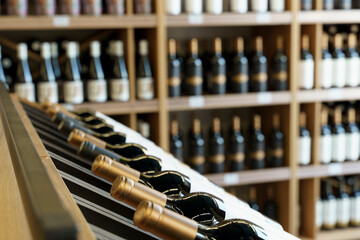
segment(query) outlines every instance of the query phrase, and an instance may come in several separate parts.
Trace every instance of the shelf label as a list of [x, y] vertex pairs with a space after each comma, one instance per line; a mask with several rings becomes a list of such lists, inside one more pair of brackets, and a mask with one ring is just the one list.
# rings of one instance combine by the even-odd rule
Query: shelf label
[[237, 173], [228, 173], [230, 174], [225, 174], [224, 177], [224, 181], [225, 185], [233, 185], [238, 183], [239, 181], [239, 177]]
[[269, 23], [271, 19], [271, 15], [268, 13], [260, 13], [256, 15], [256, 21], [259, 23]]
[[73, 111], [74, 109], [74, 105], [70, 104], [68, 104], [64, 103], [63, 106], [70, 111]]
[[259, 93], [257, 96], [258, 103], [263, 104], [268, 104], [272, 103], [272, 93], [268, 92], [263, 92], [265, 93]]
[[204, 106], [204, 97], [202, 96], [193, 96], [189, 97], [189, 106], [192, 108], [200, 108]]
[[343, 98], [343, 90], [340, 88], [332, 88], [334, 89], [329, 89], [328, 92], [328, 99], [331, 100], [338, 100]]
[[53, 25], [56, 27], [66, 27], [70, 25], [70, 18], [66, 15], [61, 15], [53, 17]]
[[331, 175], [341, 175], [343, 171], [343, 165], [340, 163], [332, 163], [334, 164], [329, 164], [328, 169], [328, 173]]
[[188, 17], [188, 23], [191, 24], [202, 24], [204, 22], [203, 15], [201, 14], [189, 14]]

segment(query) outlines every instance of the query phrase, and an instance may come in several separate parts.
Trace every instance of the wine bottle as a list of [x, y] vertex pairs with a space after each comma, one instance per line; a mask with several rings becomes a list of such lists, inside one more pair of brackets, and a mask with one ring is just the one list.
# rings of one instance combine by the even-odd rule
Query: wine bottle
[[332, 86], [335, 87], [344, 87], [346, 83], [345, 81], [346, 73], [346, 61], [344, 52], [342, 50], [343, 45], [342, 36], [341, 34], [336, 34], [334, 39], [334, 43], [333, 58], [333, 73]]
[[359, 157], [360, 153], [360, 147], [359, 149], [360, 141], [360, 132], [358, 127], [355, 121], [356, 121], [356, 114], [355, 109], [352, 108], [348, 110], [347, 117], [347, 123], [345, 128], [346, 132], [346, 160], [351, 161], [357, 161]]
[[360, 226], [360, 187], [359, 180], [356, 176], [354, 179], [354, 181], [352, 187], [352, 193], [350, 197], [351, 204], [351, 208], [350, 213], [351, 220], [350, 222], [352, 226]]
[[60, 2], [61, 6], [61, 14], [65, 15], [69, 15], [76, 16], [80, 15], [81, 11], [81, 1], [79, 0], [72, 0], [68, 1], [62, 1]]
[[58, 101], [58, 86], [56, 80], [55, 74], [52, 66], [51, 57], [51, 48], [50, 43], [46, 42], [44, 42], [41, 46], [41, 53], [42, 61], [40, 67], [40, 75], [37, 86], [38, 100], [40, 103], [44, 103], [47, 100], [53, 103], [57, 103]]
[[210, 88], [210, 92], [214, 94], [225, 94], [226, 92], [226, 84], [227, 80], [226, 71], [226, 63], [225, 58], [222, 57], [222, 42], [220, 38], [216, 38], [214, 41], [214, 55], [211, 59], [210, 72], [210, 85], [209, 83]]
[[326, 10], [333, 10], [335, 5], [334, 4], [334, 0], [323, 0], [323, 9]]
[[337, 107], [334, 111], [333, 119], [332, 132], [332, 161], [335, 162], [344, 162], [346, 157], [346, 138], [345, 131], [344, 127], [342, 123], [342, 111], [340, 107]]
[[36, 0], [36, 4], [35, 2], [36, 8], [36, 15], [43, 15], [51, 17], [51, 16], [55, 15], [56, 11], [56, 1], [54, 0], [48, 0], [44, 1], [40, 0]]
[[217, 15], [222, 13], [223, 11], [223, 0], [206, 0], [206, 12], [212, 14], [217, 14]]
[[14, 79], [16, 75], [16, 68], [15, 61], [13, 61], [13, 59], [3, 53], [2, 52], [2, 57], [1, 61], [5, 76], [6, 82], [9, 88], [14, 82]]
[[58, 85], [58, 94], [59, 102], [63, 102], [64, 98], [63, 89], [63, 81], [62, 74], [60, 66], [58, 59], [59, 55], [58, 45], [57, 42], [51, 42], [51, 59], [52, 65], [57, 83]]
[[170, 151], [174, 156], [176, 158], [181, 161], [183, 161], [183, 146], [182, 135], [180, 130], [178, 121], [176, 117], [174, 117], [171, 122], [170, 133]]
[[274, 114], [273, 117], [273, 128], [270, 134], [269, 141], [269, 157], [268, 166], [271, 167], [280, 167], [284, 165], [284, 138], [283, 134], [280, 129], [280, 117], [278, 114]]
[[330, 88], [332, 84], [333, 74], [332, 70], [331, 70], [333, 67], [333, 61], [332, 56], [329, 51], [329, 46], [328, 41], [329, 43], [329, 37], [327, 34], [323, 34], [322, 39], [322, 52], [321, 71], [321, 87], [324, 88]]
[[267, 199], [264, 206], [264, 215], [270, 218], [271, 219], [276, 220], [277, 218], [277, 205], [274, 199], [274, 190], [272, 186], [267, 186]]
[[270, 11], [275, 12], [283, 12], [285, 9], [285, 1], [283, 0], [270, 0]]
[[156, 190], [168, 196], [175, 197], [181, 197], [186, 194], [190, 193], [191, 185], [190, 179], [186, 176], [178, 172], [174, 171], [164, 171], [156, 173], [151, 175], [147, 174], [143, 174], [123, 164], [114, 161], [103, 155], [99, 155], [95, 160], [92, 165], [91, 169], [94, 174], [107, 180], [113, 183], [118, 176], [123, 176], [147, 186]]
[[262, 13], [267, 12], [268, 10], [268, 1], [266, 0], [254, 0], [252, 1], [251, 2], [251, 10], [255, 12]]
[[140, 119], [138, 122], [138, 127], [137, 125], [138, 131], [144, 138], [149, 139], [150, 139], [150, 124], [147, 122]]
[[182, 5], [181, 0], [166, 0], [165, 3], [165, 5], [166, 13], [170, 15], [179, 15], [181, 12], [181, 7]]
[[255, 53], [252, 58], [251, 61], [251, 78], [250, 87], [251, 91], [258, 92], [263, 92], [267, 90], [267, 83], [268, 79], [267, 68], [267, 59], [264, 55], [263, 50], [263, 38], [258, 36], [255, 41]]
[[91, 116], [82, 118], [77, 116], [73, 116], [72, 113], [69, 114], [62, 111], [58, 111], [56, 110], [57, 106], [53, 107], [51, 107], [46, 110], [48, 116], [50, 116], [52, 121], [53, 122], [58, 125], [64, 120], [67, 120], [74, 121], [79, 124], [83, 126], [87, 125], [86, 124], [95, 126], [100, 124], [105, 125], [111, 130], [108, 131], [112, 131], [113, 129], [112, 125], [106, 123], [105, 120], [95, 116]]
[[2, 60], [2, 56], [1, 45], [0, 46], [0, 82], [1, 82], [5, 85], [6, 89], [9, 89], [9, 86], [8, 86], [4, 71]]
[[191, 193], [179, 198], [173, 198], [141, 184], [123, 176], [117, 177], [112, 186], [110, 193], [114, 198], [127, 204], [133, 207], [137, 207], [141, 201], [145, 201], [148, 200], [154, 202], [162, 207], [164, 207], [187, 217], [199, 223], [210, 226], [218, 223], [224, 220], [225, 216], [225, 206], [222, 200], [208, 193]]
[[221, 123], [219, 118], [215, 116], [212, 123], [212, 127], [209, 136], [209, 157], [208, 161], [209, 173], [219, 173], [224, 172], [225, 162], [225, 142], [223, 136], [222, 138], [221, 129]]
[[360, 8], [360, 0], [354, 0], [353, 3], [353, 8], [358, 9]]
[[179, 97], [181, 94], [181, 63], [177, 57], [176, 50], [176, 40], [171, 38], [168, 42], [168, 87], [169, 97]]
[[119, 40], [113, 42], [113, 66], [111, 70], [110, 91], [110, 96], [111, 100], [118, 101], [125, 101], [123, 102], [129, 101], [130, 96], [129, 83], [129, 78], [125, 61], [124, 57], [123, 42]]
[[326, 164], [330, 163], [331, 161], [332, 156], [331, 155], [331, 151], [328, 150], [331, 149], [332, 149], [332, 144], [331, 129], [329, 125], [328, 124], [328, 111], [325, 109], [324, 108], [321, 112], [321, 145], [320, 149], [321, 149], [320, 159], [321, 163]]
[[230, 131], [229, 144], [229, 156], [228, 154], [229, 170], [232, 171], [240, 171], [244, 169], [245, 161], [245, 141], [244, 137], [241, 132], [241, 122], [239, 117], [238, 116], [234, 116], [232, 120], [232, 126]]
[[199, 119], [195, 117], [192, 124], [192, 128], [189, 135], [189, 154], [188, 163], [191, 168], [202, 174], [204, 173], [205, 158], [205, 154], [204, 145], [205, 143], [201, 133], [201, 124], [200, 119]]
[[92, 41], [90, 47], [90, 55], [91, 57], [89, 69], [89, 74], [87, 82], [87, 92], [88, 96], [87, 97], [90, 102], [105, 102], [107, 99], [107, 83], [106, 83], [104, 74], [100, 58], [101, 54], [101, 49], [100, 42], [98, 41]]
[[350, 216], [351, 204], [349, 195], [347, 194], [345, 181], [344, 177], [339, 177], [337, 178], [338, 182], [337, 192], [336, 196], [337, 200], [337, 221], [336, 226], [339, 228], [345, 228], [349, 226], [351, 217]]
[[121, 16], [123, 16], [125, 13], [125, 1], [123, 0], [108, 0], [106, 1], [107, 9], [107, 13], [110, 14]]
[[17, 72], [15, 80], [14, 88], [14, 92], [19, 95], [19, 96], [28, 100], [29, 101], [34, 102], [35, 100], [35, 88], [30, 70], [28, 62], [28, 49], [26, 44], [24, 43], [19, 43], [17, 47], [18, 64], [17, 65]]
[[85, 79], [86, 77], [86, 72], [84, 66], [85, 65], [82, 65], [80, 57], [81, 57], [80, 47], [80, 43], [79, 42], [75, 42], [76, 50], [76, 62], [78, 66], [78, 68], [80, 72], [81, 79]]
[[249, 137], [249, 163], [250, 169], [260, 169], [265, 167], [265, 137], [262, 132], [261, 129], [261, 118], [259, 115], [255, 115], [253, 119], [253, 124]]
[[138, 206], [135, 212], [133, 220], [136, 226], [157, 236], [163, 239], [173, 239], [196, 240], [210, 239], [225, 240], [237, 238], [237, 239], [254, 240], [268, 240], [267, 235], [261, 227], [252, 224], [244, 220], [236, 219], [228, 220], [221, 222], [221, 223], [211, 227], [201, 225], [198, 225], [196, 221], [185, 217], [166, 209], [155, 203], [148, 201], [143, 201]]
[[185, 12], [189, 14], [201, 14], [203, 10], [203, 1], [201, 0], [185, 0]]
[[259, 204], [258, 206], [256, 199], [257, 200], [256, 188], [253, 186], [252, 185], [249, 189], [249, 202], [248, 202], [250, 207], [255, 210], [257, 211], [261, 211], [260, 210]]
[[137, 95], [138, 99], [143, 100], [150, 100], [154, 98], [154, 81], [148, 56], [148, 44], [147, 40], [141, 40], [139, 43], [139, 56], [137, 68]]
[[276, 52], [272, 59], [272, 71], [270, 84], [270, 88], [275, 91], [283, 91], [287, 90], [288, 78], [288, 61], [287, 57], [284, 52], [284, 41], [283, 37], [279, 36], [277, 39]]
[[348, 10], [352, 8], [352, 0], [337, 0], [336, 3], [336, 7], [337, 9], [341, 9]]
[[309, 50], [310, 44], [308, 35], [303, 35], [302, 38], [301, 60], [300, 64], [299, 81], [299, 87], [302, 89], [312, 89], [314, 86], [314, 60]]
[[76, 42], [68, 42], [67, 49], [66, 53], [67, 57], [65, 65], [64, 78], [64, 99], [65, 103], [78, 104], [82, 103], [84, 100], [83, 83], [81, 79], [80, 71], [79, 66], [77, 62], [77, 57]]
[[335, 197], [333, 194], [332, 186], [329, 181], [330, 180], [326, 180], [321, 182], [321, 196], [323, 204], [324, 219], [323, 220], [323, 228], [326, 229], [330, 230], [335, 228], [337, 219], [337, 202]]
[[319, 198], [316, 200], [315, 211], [315, 219], [316, 229], [319, 230], [320, 230], [323, 225], [324, 219], [323, 202], [321, 198]]
[[134, 1], [135, 5], [135, 13], [140, 14], [151, 14], [152, 10], [152, 0], [136, 0]]
[[139, 157], [131, 158], [124, 157], [117, 154], [109, 150], [101, 148], [90, 142], [84, 141], [78, 150], [78, 154], [92, 162], [95, 160], [98, 155], [104, 155], [109, 157], [114, 160], [126, 165], [142, 173], [149, 173], [147, 174], [155, 173], [161, 171], [162, 165], [161, 160], [153, 156], [145, 155]]
[[[60, 125], [63, 125], [65, 121], [69, 121], [74, 122], [74, 126], [80, 126], [81, 130], [85, 128], [89, 129], [91, 133], [91, 131], [104, 134], [105, 133], [110, 133], [114, 131], [113, 126], [106, 123], [101, 123], [91, 124], [91, 120], [89, 121], [90, 123], [85, 123], [81, 121], [74, 119], [73, 119], [65, 114], [61, 113], [57, 113], [52, 119], [54, 123], [58, 124], [58, 130], [67, 130], [67, 128], [60, 127]], [[68, 132], [63, 131], [63, 133], [67, 134]]]
[[90, 1], [86, 1], [84, 5], [83, 3], [83, 9], [84, 14], [99, 16], [102, 14], [103, 9], [102, 8], [102, 4], [103, 6], [102, 0], [92, 0]]
[[301, 10], [305, 11], [309, 11], [312, 10], [313, 6], [313, 0], [301, 0]]
[[202, 62], [198, 55], [198, 40], [196, 39], [191, 39], [190, 44], [190, 54], [186, 61], [186, 64], [185, 68], [186, 72], [185, 89], [187, 95], [200, 95], [202, 94], [203, 84], [203, 75]]
[[247, 13], [248, 11], [248, 1], [240, 0], [231, 0], [230, 3], [231, 12], [236, 13], [241, 13], [239, 14]]
[[346, 86], [353, 87], [357, 87], [360, 83], [360, 70], [358, 66], [360, 65], [360, 58], [359, 54], [356, 49], [357, 45], [357, 39], [356, 34], [353, 33], [349, 34], [348, 39], [347, 49], [345, 53], [346, 57]]
[[10, 0], [6, 2], [7, 4], [7, 14], [10, 15], [18, 15], [16, 16], [24, 17], [28, 15], [28, 1], [24, 0]]
[[234, 93], [244, 93], [248, 92], [249, 86], [249, 65], [248, 60], [244, 53], [244, 40], [242, 37], [238, 37], [236, 41], [236, 54], [232, 61], [231, 77], [230, 88]]
[[301, 165], [309, 165], [311, 161], [311, 138], [310, 133], [306, 127], [306, 113], [301, 111], [300, 115], [299, 126], [300, 124], [299, 142], [299, 146], [298, 151], [299, 157], [298, 157], [300, 166]]

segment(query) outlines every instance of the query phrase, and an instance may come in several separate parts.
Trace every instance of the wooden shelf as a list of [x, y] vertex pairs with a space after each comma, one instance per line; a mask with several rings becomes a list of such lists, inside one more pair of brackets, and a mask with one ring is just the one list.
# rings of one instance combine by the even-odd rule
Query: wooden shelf
[[216, 184], [221, 187], [236, 186], [251, 184], [265, 183], [274, 182], [285, 181], [290, 180], [291, 172], [289, 167], [283, 167], [279, 168], [275, 168], [258, 170], [250, 170], [238, 172], [223, 173], [217, 174], [209, 174], [205, 175], [210, 181]]
[[169, 27], [183, 27], [206, 26], [245, 26], [268, 25], [290, 25], [292, 18], [291, 13], [287, 11], [282, 13], [248, 13], [244, 14], [226, 13], [219, 15], [208, 14], [196, 15], [183, 14], [175, 16], [166, 16], [166, 25]]
[[340, 229], [329, 231], [322, 231], [318, 232], [316, 239], [317, 240], [355, 240], [359, 239], [360, 233], [360, 228], [348, 228], [346, 229]]
[[324, 165], [317, 165], [303, 166], [299, 167], [298, 172], [297, 174], [299, 179], [319, 178], [323, 177], [327, 177], [345, 175], [360, 174], [360, 161], [355, 162], [335, 163]]
[[104, 103], [88, 103], [88, 102], [81, 104], [75, 105], [67, 104], [63, 104], [68, 108], [75, 111], [81, 109], [87, 108], [95, 110], [107, 115], [118, 115], [136, 113], [156, 113], [159, 109], [159, 100], [150, 100], [148, 101], [142, 101], [120, 102], [116, 102], [112, 101]]
[[71, 17], [64, 15], [57, 15], [53, 17], [37, 16], [30, 16], [22, 18], [13, 16], [0, 16], [0, 30], [4, 31], [5, 30], [13, 31], [20, 30], [46, 30], [69, 29], [115, 29], [132, 27], [133, 28], [149, 28], [156, 27], [157, 19], [155, 15], [139, 15], [125, 16], [103, 15], [98, 17], [96, 16], [88, 16], [84, 15], [77, 17]]
[[327, 11], [320, 10], [316, 11], [305, 11], [299, 12], [298, 17], [298, 21], [302, 24], [313, 24], [317, 23], [328, 24], [341, 24], [360, 23], [360, 10], [335, 10]]
[[321, 102], [334, 101], [344, 101], [359, 100], [360, 98], [359, 91], [360, 93], [360, 87], [355, 87], [357, 88], [339, 88], [325, 89], [303, 90], [298, 92], [297, 97], [298, 101], [301, 103]]
[[168, 107], [169, 111], [199, 110], [200, 109], [220, 109], [240, 107], [252, 107], [268, 105], [280, 105], [289, 104], [291, 100], [291, 96], [290, 92], [286, 91], [280, 92], [271, 92], [257, 93], [237, 94], [215, 95], [195, 96], [191, 97], [169, 98], [168, 101]]

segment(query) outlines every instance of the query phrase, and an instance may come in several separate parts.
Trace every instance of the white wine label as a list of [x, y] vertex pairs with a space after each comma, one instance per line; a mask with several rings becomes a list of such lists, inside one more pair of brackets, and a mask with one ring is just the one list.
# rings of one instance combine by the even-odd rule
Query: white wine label
[[356, 132], [352, 133], [346, 133], [346, 160], [357, 161], [359, 157], [360, 151], [359, 147], [360, 143], [360, 136], [359, 132]]
[[331, 162], [331, 156], [332, 158], [331, 151], [328, 150], [331, 149], [332, 139], [331, 135], [323, 135], [321, 138], [321, 155], [320, 157], [321, 163], [327, 164]]
[[324, 225], [326, 225], [331, 226], [336, 224], [337, 220], [337, 203], [336, 199], [333, 199], [329, 200], [323, 200], [323, 210], [324, 214], [323, 221]]
[[204, 106], [205, 102], [204, 97], [202, 96], [190, 96], [189, 99], [189, 106], [192, 108], [202, 108]]
[[328, 90], [328, 99], [331, 100], [341, 100], [339, 99], [343, 98], [343, 90], [340, 88], [332, 88]]
[[105, 102], [107, 99], [107, 82], [103, 79], [99, 79], [95, 80], [88, 80], [87, 83], [87, 90], [88, 100], [91, 102]]
[[84, 101], [83, 82], [81, 81], [64, 81], [64, 99], [65, 103], [79, 104], [83, 102]]
[[358, 223], [360, 222], [360, 197], [351, 197], [350, 202], [351, 200], [351, 209], [350, 214], [351, 222]]
[[338, 59], [333, 59], [333, 75], [332, 86], [335, 87], [344, 87], [346, 82], [346, 60], [345, 58], [340, 58]]
[[239, 183], [239, 175], [236, 173], [228, 173], [224, 175], [224, 183], [227, 185], [233, 185]]
[[332, 160], [336, 162], [343, 162], [345, 161], [346, 153], [346, 138], [345, 134], [332, 134]]
[[321, 85], [322, 88], [330, 88], [332, 84], [332, 80], [333, 78], [332, 73], [333, 75], [332, 69], [331, 71], [333, 64], [333, 59], [331, 58], [326, 58], [328, 59], [323, 59], [321, 63], [321, 72], [322, 76]]
[[223, 10], [223, 0], [206, 0], [206, 10], [208, 13], [215, 14], [221, 14]]
[[259, 12], [262, 13], [267, 12], [268, 8], [268, 0], [252, 0], [251, 3], [251, 10], [255, 12]]
[[58, 86], [57, 82], [39, 82], [37, 86], [38, 96], [38, 102], [43, 103], [47, 100], [48, 100], [53, 103], [58, 103]]
[[285, 0], [270, 0], [270, 10], [276, 12], [283, 12], [285, 9]]
[[359, 85], [360, 77], [360, 67], [359, 69], [360, 63], [360, 59], [359, 57], [355, 57], [353, 58], [347, 58], [346, 61], [346, 86], [353, 87], [355, 87]]
[[35, 88], [34, 83], [15, 83], [14, 88], [15, 93], [17, 94], [21, 97], [27, 99], [28, 101], [35, 102]]
[[316, 203], [316, 226], [317, 228], [321, 228], [321, 227], [323, 223], [323, 203], [321, 199], [318, 199]]
[[[191, 14], [197, 14], [197, 15], [202, 13], [203, 9], [202, 4], [202, 0], [185, 0], [185, 9], [186, 13]], [[190, 20], [189, 23], [191, 24]]]
[[272, 102], [272, 93], [268, 92], [261, 92], [263, 93], [258, 93], [257, 96], [258, 103], [263, 104], [271, 104]]
[[351, 205], [350, 198], [346, 197], [339, 199], [337, 199], [337, 222], [340, 226], [344, 225], [348, 225], [350, 221], [350, 213]]
[[299, 138], [299, 146], [298, 150], [299, 155], [298, 160], [299, 158], [299, 164], [304, 165], [309, 165], [311, 161], [311, 138], [308, 136], [304, 136]]
[[314, 86], [314, 62], [312, 59], [309, 59], [305, 60], [301, 60], [299, 72], [299, 84], [300, 88], [305, 89], [312, 89]]
[[246, 0], [231, 0], [231, 4], [230, 2], [231, 7], [231, 11], [235, 13], [244, 13], [248, 12], [248, 1]]
[[112, 100], [117, 101], [129, 101], [130, 96], [129, 95], [129, 80], [127, 79], [111, 79], [110, 84], [110, 95]]
[[166, 8], [166, 13], [172, 15], [177, 15], [181, 13], [181, 0], [165, 0]]
[[153, 78], [149, 77], [150, 78], [138, 78], [137, 81], [137, 95], [140, 100], [149, 100], [154, 98], [154, 83]]
[[58, 15], [53, 17], [53, 26], [58, 27], [66, 27], [70, 25], [70, 20], [69, 16], [65, 15]]
[[341, 175], [343, 172], [343, 165], [340, 163], [333, 163], [328, 165], [328, 174], [331, 175]]

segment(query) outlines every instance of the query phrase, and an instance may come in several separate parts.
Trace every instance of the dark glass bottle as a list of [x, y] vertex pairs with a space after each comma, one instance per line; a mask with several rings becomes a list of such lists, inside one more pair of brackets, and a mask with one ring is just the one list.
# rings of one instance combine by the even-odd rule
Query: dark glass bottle
[[323, 34], [322, 39], [322, 57], [321, 70], [322, 74], [321, 87], [324, 88], [330, 88], [332, 84], [332, 71], [329, 70], [332, 69], [333, 63], [332, 56], [329, 50], [329, 39], [328, 34]]
[[200, 95], [202, 94], [203, 84], [203, 75], [202, 62], [200, 58], [199, 59], [198, 48], [198, 40], [193, 38], [190, 42], [190, 54], [186, 61], [185, 66], [185, 72], [186, 70], [185, 79], [185, 91], [187, 95]]
[[148, 41], [146, 40], [140, 40], [139, 43], [139, 52], [137, 68], [137, 98], [141, 100], [150, 100], [154, 98], [154, 81], [152, 73], [149, 59], [148, 54]]
[[174, 117], [171, 122], [170, 131], [170, 151], [174, 156], [176, 158], [181, 161], [183, 161], [183, 146], [182, 135], [180, 130], [178, 121], [176, 117]]
[[358, 9], [360, 8], [360, 0], [353, 0], [353, 8]]
[[277, 220], [277, 205], [274, 199], [274, 188], [271, 186], [267, 186], [267, 199], [264, 206], [264, 215], [270, 218], [270, 219]]
[[335, 5], [334, 4], [334, 0], [323, 0], [323, 9], [326, 10], [333, 10]]
[[311, 161], [311, 139], [309, 130], [306, 127], [306, 113], [301, 111], [300, 116], [299, 123], [300, 127], [299, 138], [299, 152], [298, 150], [299, 156], [299, 164], [302, 165], [309, 165]]
[[341, 9], [348, 10], [352, 8], [352, 0], [337, 0], [336, 3], [336, 7], [337, 9]]
[[225, 94], [226, 92], [226, 85], [227, 81], [226, 70], [226, 63], [225, 58], [222, 57], [222, 41], [219, 37], [214, 40], [214, 57], [213, 55], [211, 59], [210, 74], [210, 79], [208, 79], [210, 82], [209, 86], [210, 88], [210, 92], [214, 94]]
[[356, 49], [357, 47], [357, 37], [355, 33], [351, 33], [348, 35], [347, 44], [347, 48], [345, 52], [346, 60], [347, 61], [346, 66], [346, 86], [352, 87], [356, 87], [359, 85], [360, 71], [358, 67], [360, 63], [360, 56]]
[[346, 160], [349, 161], [357, 161], [359, 158], [360, 153], [359, 149], [360, 141], [359, 128], [356, 123], [356, 114], [355, 109], [351, 108], [350, 108], [347, 113], [347, 122], [345, 126], [346, 134]]
[[257, 202], [257, 195], [256, 188], [253, 186], [252, 185], [249, 189], [249, 201], [248, 203], [251, 208], [257, 211], [261, 210], [260, 209], [260, 208]]
[[248, 92], [249, 88], [249, 65], [247, 57], [245, 56], [244, 49], [244, 40], [242, 37], [238, 37], [236, 41], [236, 53], [232, 60], [231, 71], [231, 73], [230, 90], [235, 93], [244, 93]]
[[346, 138], [344, 125], [342, 123], [342, 109], [338, 106], [334, 111], [333, 119], [332, 132], [332, 161], [335, 162], [344, 162], [346, 158]]
[[351, 222], [350, 220], [351, 226], [356, 226], [356, 227], [360, 226], [360, 213], [359, 215], [360, 209], [360, 183], [358, 177], [354, 177], [353, 180], [352, 186], [351, 201]]
[[210, 131], [209, 140], [209, 146], [208, 167], [208, 172], [211, 173], [219, 173], [224, 172], [225, 162], [225, 142], [223, 136], [222, 138], [221, 129], [221, 122], [219, 118], [215, 116], [212, 123], [212, 127]]
[[162, 171], [151, 175], [147, 174], [143, 174], [127, 166], [112, 160], [104, 155], [99, 155], [95, 160], [92, 165], [91, 169], [94, 174], [107, 180], [112, 183], [113, 183], [118, 176], [124, 176], [136, 182], [138, 182], [149, 187], [169, 196], [174, 197], [181, 197], [186, 194], [190, 193], [191, 184], [190, 179], [186, 176], [178, 172], [174, 171]]
[[284, 138], [283, 134], [280, 129], [280, 117], [278, 114], [274, 114], [273, 117], [273, 127], [269, 137], [269, 156], [268, 166], [271, 167], [280, 167], [284, 165]]
[[255, 42], [255, 52], [252, 58], [251, 59], [251, 73], [250, 90], [254, 92], [263, 92], [267, 90], [268, 75], [267, 72], [267, 59], [264, 55], [263, 50], [263, 38], [261, 37], [256, 37]]
[[209, 227], [209, 226], [198, 225], [196, 221], [182, 216], [162, 207], [155, 203], [148, 201], [144, 201], [138, 206], [133, 218], [135, 225], [144, 230], [150, 232], [163, 239], [185, 239], [204, 240], [208, 239], [221, 240], [235, 239], [254, 240], [270, 240], [262, 228], [245, 220], [236, 219], [226, 220], [214, 226]]
[[57, 83], [58, 85], [58, 94], [59, 102], [63, 102], [64, 101], [63, 84], [63, 79], [61, 70], [58, 58], [59, 56], [58, 42], [51, 42], [51, 59], [52, 65]]
[[4, 83], [5, 87], [8, 89], [9, 89], [6, 79], [3, 67], [2, 61], [2, 57], [1, 44], [0, 47], [0, 82]]
[[346, 84], [346, 57], [344, 52], [343, 51], [343, 44], [342, 35], [340, 34], [336, 34], [334, 40], [334, 49], [332, 54], [333, 58], [333, 79], [332, 86], [335, 87], [344, 87]]
[[176, 39], [169, 39], [168, 44], [168, 87], [169, 97], [179, 97], [181, 94], [181, 63], [177, 57]]
[[177, 213], [187, 217], [199, 223], [210, 226], [218, 223], [224, 220], [225, 216], [225, 206], [222, 200], [210, 194], [198, 192], [196, 193], [191, 193], [179, 198], [173, 198], [159, 192], [123, 176], [119, 176], [114, 182], [111, 189], [111, 195], [116, 199], [126, 203], [131, 206], [137, 207], [141, 201], [146, 201], [148, 200], [160, 205], [160, 206], [171, 210]]
[[308, 35], [303, 35], [301, 41], [301, 69], [299, 83], [299, 87], [302, 89], [312, 89], [314, 86], [314, 62], [312, 54], [310, 52], [310, 40]]
[[330, 163], [331, 161], [331, 151], [329, 151], [329, 145], [330, 147], [332, 143], [331, 134], [331, 129], [329, 124], [328, 123], [328, 111], [325, 109], [323, 109], [321, 113], [321, 150], [320, 159], [321, 163], [326, 164]]
[[337, 209], [337, 222], [336, 226], [339, 228], [345, 228], [349, 226], [351, 217], [350, 218], [351, 205], [350, 198], [347, 192], [347, 188], [346, 184], [345, 179], [344, 177], [337, 177], [337, 182], [338, 186], [336, 187]]
[[229, 152], [228, 159], [229, 167], [229, 171], [240, 171], [244, 169], [245, 161], [245, 141], [244, 137], [241, 132], [241, 121], [239, 117], [238, 116], [234, 116], [232, 120], [232, 126], [230, 131], [229, 144]]
[[271, 70], [272, 72], [271, 76], [270, 85], [271, 90], [278, 91], [283, 91], [287, 90], [288, 80], [288, 60], [286, 54], [285, 56], [284, 47], [284, 41], [283, 37], [279, 36], [277, 39], [276, 52], [272, 59], [272, 66]]
[[[162, 163], [161, 165], [161, 160], [153, 156], [146, 155], [138, 157], [133, 158], [129, 158], [121, 156], [109, 150], [101, 148], [90, 142], [85, 141], [81, 145], [78, 151], [79, 155], [87, 159], [92, 163], [98, 155], [104, 155], [109, 157], [114, 160], [126, 165], [142, 173], [146, 173], [150, 174], [155, 173], [161, 171]], [[131, 154], [131, 152], [128, 153]]]
[[188, 163], [191, 168], [202, 174], [204, 173], [205, 158], [205, 154], [204, 145], [205, 143], [201, 133], [201, 123], [199, 119], [195, 117], [192, 124], [192, 128], [189, 135], [189, 152]]
[[335, 197], [333, 194], [332, 186], [329, 180], [323, 180], [321, 183], [321, 197], [323, 204], [324, 217], [323, 228], [327, 230], [331, 230], [335, 228], [336, 224], [337, 216], [336, 217], [337, 206], [337, 202]]
[[305, 11], [309, 11], [312, 10], [313, 6], [313, 0], [301, 0], [301, 10]]
[[57, 103], [59, 98], [58, 97], [58, 83], [57, 85], [55, 74], [52, 66], [51, 57], [51, 48], [50, 43], [44, 42], [41, 46], [41, 53], [42, 61], [40, 67], [40, 76], [38, 80], [37, 86], [37, 90], [38, 102], [43, 103], [47, 100], [53, 103]]
[[261, 130], [261, 118], [259, 115], [255, 115], [253, 119], [253, 125], [250, 133], [249, 142], [249, 163], [250, 169], [260, 169], [265, 167], [265, 138]]

